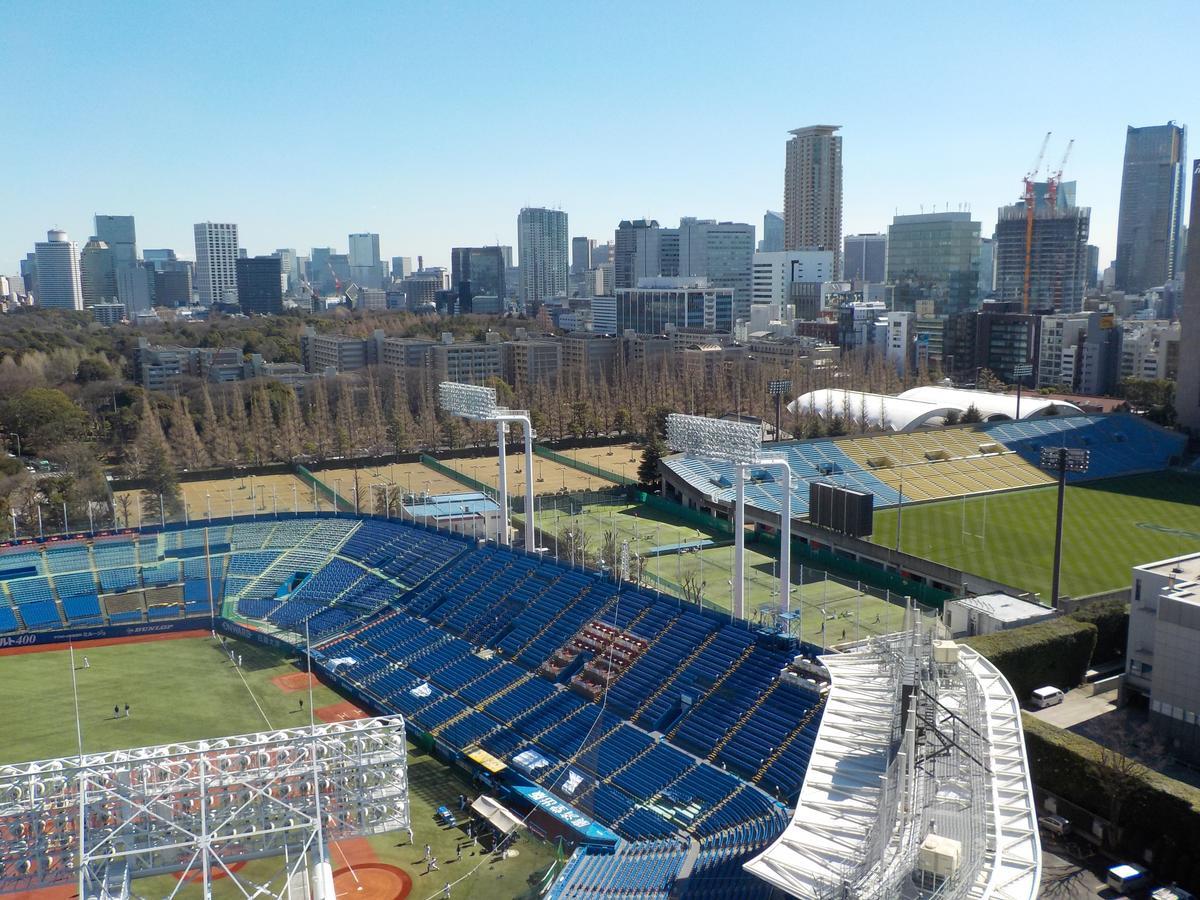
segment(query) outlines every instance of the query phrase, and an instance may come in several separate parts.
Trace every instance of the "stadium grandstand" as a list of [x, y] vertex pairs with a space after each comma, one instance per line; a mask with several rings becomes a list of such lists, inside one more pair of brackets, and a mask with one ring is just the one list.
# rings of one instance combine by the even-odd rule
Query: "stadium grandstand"
[[[1022, 419], [912, 432], [883, 433], [771, 444], [770, 451], [787, 457], [793, 473], [792, 515], [802, 519], [808, 512], [810, 482], [828, 482], [874, 495], [874, 508], [1039, 486], [1053, 480], [1038, 467], [1041, 448], [1064, 446], [1090, 450], [1089, 471], [1067, 476], [1072, 483], [1163, 470], [1181, 458], [1186, 438], [1129, 414], [1089, 415], [1049, 415], [1026, 419], [1022, 402]], [[734, 465], [681, 454], [662, 459], [664, 494], [686, 506], [725, 517], [735, 501]], [[780, 514], [783, 486], [773, 469], [752, 467], [745, 492], [748, 519], [775, 527]]]
[[629, 889], [629, 896], [770, 896], [770, 886], [744, 872], [741, 865], [782, 833], [801, 788], [824, 702], [823, 686], [811, 675], [814, 647], [591, 572], [443, 532], [393, 521], [314, 515], [19, 545], [0, 552], [0, 608], [6, 615], [4, 644], [63, 641], [209, 624], [237, 636], [302, 648], [311, 640], [314, 668], [345, 695], [378, 714], [403, 714], [409, 736], [492, 789], [515, 810], [543, 808], [576, 849], [550, 895], [578, 897]]

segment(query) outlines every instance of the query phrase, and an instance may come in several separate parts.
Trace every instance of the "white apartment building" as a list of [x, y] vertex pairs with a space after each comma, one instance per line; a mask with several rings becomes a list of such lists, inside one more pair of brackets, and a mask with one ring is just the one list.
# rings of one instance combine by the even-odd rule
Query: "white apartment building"
[[201, 305], [210, 306], [216, 303], [237, 303], [236, 263], [239, 249], [237, 224], [205, 222], [194, 224], [194, 232], [196, 255], [196, 279], [195, 284]]
[[70, 240], [66, 232], [57, 229], [48, 231], [46, 241], [34, 244], [37, 267], [37, 305], [41, 307], [83, 311], [83, 299], [79, 251], [76, 243]]

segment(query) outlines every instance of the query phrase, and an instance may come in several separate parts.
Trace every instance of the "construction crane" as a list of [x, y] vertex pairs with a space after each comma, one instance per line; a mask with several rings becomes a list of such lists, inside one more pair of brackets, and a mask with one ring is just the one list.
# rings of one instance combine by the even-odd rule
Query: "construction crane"
[[1028, 314], [1030, 303], [1031, 271], [1033, 228], [1036, 202], [1035, 189], [1036, 180], [1049, 141], [1052, 133], [1047, 131], [1034, 164], [1024, 177], [1023, 182], [1024, 190], [1023, 197], [1026, 214], [1026, 230], [1024, 276], [1023, 281], [1023, 312]]
[[1050, 175], [1048, 179], [1047, 190], [1047, 203], [1049, 208], [1052, 213], [1056, 210], [1057, 194], [1063, 171], [1068, 160], [1073, 147], [1074, 139], [1071, 139], [1068, 143], [1062, 159], [1059, 164], [1057, 170]]

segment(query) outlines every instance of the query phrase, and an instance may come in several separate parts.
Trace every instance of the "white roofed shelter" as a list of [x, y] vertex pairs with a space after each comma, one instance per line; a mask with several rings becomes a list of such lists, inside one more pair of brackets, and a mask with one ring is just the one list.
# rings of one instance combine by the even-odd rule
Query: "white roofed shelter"
[[[804, 394], [787, 405], [790, 412], [803, 412], [811, 410], [820, 416], [845, 416], [856, 421], [863, 421], [868, 427], [897, 432], [905, 432], [945, 425], [948, 415], [954, 413], [960, 418], [973, 405], [985, 422], [1015, 419], [1017, 414], [1017, 401], [1015, 395], [925, 385], [895, 396], [838, 389], [821, 389]], [[1081, 415], [1084, 411], [1072, 403], [1026, 395], [1020, 404], [1021, 420], [1057, 415]]]

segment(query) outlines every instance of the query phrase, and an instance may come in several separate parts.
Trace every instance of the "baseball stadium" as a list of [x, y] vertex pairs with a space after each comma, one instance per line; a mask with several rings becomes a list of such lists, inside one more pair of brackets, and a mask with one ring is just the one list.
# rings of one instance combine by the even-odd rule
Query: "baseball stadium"
[[[1183, 450], [1174, 436], [1131, 416], [1062, 416], [925, 432], [769, 444], [734, 460], [684, 446], [660, 463], [664, 498], [647, 498], [615, 476], [604, 483], [604, 458], [538, 460], [588, 477], [520, 501], [522, 468], [507, 478], [525, 547], [511, 546], [507, 526], [475, 533], [360, 505], [358, 471], [312, 476], [312, 510], [292, 484], [285, 502], [236, 510], [234, 480], [224, 504], [194, 493], [189, 519], [18, 541], [0, 551], [0, 669], [6, 684], [0, 740], [0, 889], [37, 897], [95, 896], [634, 897], [833, 897], [863, 884], [895, 897], [1036, 897], [1040, 853], [1017, 702], [1003, 677], [980, 655], [939, 638], [938, 604], [972, 582], [1039, 589], [1039, 575], [1018, 573], [1023, 513], [991, 513], [987, 544], [1008, 533], [1007, 563], [979, 574], [979, 558], [935, 533], [954, 517], [932, 512], [962, 500], [1038, 504], [1055, 477], [1037, 465], [1042, 446], [1087, 447], [1090, 470], [1070, 477], [1074, 494], [1110, 480], [1145, 495], [1145, 540], [1178, 541], [1170, 503], [1133, 476], [1164, 471]], [[815, 530], [807, 518], [810, 483], [832, 483], [872, 496], [876, 527], [865, 539]], [[456, 485], [491, 484], [505, 522], [510, 500], [493, 458], [430, 469]], [[573, 529], [619, 549], [597, 565], [573, 557], [561, 538]], [[783, 490], [791, 494], [792, 542], [779, 546]], [[912, 704], [928, 704], [920, 735], [904, 726]], [[148, 800], [150, 786], [166, 759], [174, 779]], [[323, 476], [353, 484], [353, 502]], [[780, 455], [791, 464], [787, 477], [770, 469]], [[937, 835], [909, 826], [926, 814]]]

